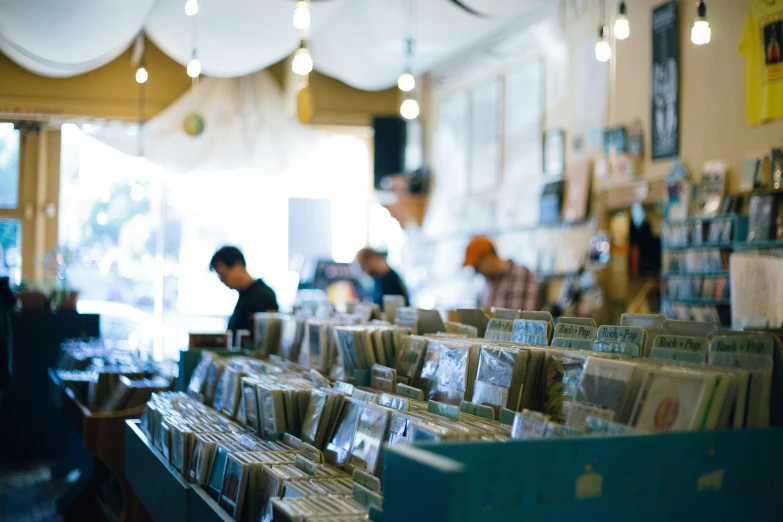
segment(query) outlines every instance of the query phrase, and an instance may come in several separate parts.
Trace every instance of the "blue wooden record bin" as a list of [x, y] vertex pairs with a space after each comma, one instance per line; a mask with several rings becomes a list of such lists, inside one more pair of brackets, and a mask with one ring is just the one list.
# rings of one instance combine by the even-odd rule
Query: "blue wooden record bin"
[[783, 520], [783, 427], [765, 429], [676, 433], [644, 436], [596, 437], [499, 442], [425, 444], [390, 448], [385, 454], [384, 489], [384, 519], [411, 522], [469, 522], [600, 520], [604, 522], [689, 521]]
[[146, 437], [136, 420], [127, 420], [125, 430], [125, 459], [126, 475], [141, 501], [154, 521], [183, 522], [188, 520], [186, 509], [190, 485]]
[[[783, 521], [783, 427], [765, 429], [679, 433], [644, 436], [594, 437], [498, 442], [428, 443], [415, 446], [399, 445], [384, 451], [384, 521], [471, 522], [597, 520], [608, 522], [687, 521]], [[154, 521], [226, 522], [231, 519], [200, 487], [186, 483], [138, 429], [138, 421], [126, 421], [126, 475]]]

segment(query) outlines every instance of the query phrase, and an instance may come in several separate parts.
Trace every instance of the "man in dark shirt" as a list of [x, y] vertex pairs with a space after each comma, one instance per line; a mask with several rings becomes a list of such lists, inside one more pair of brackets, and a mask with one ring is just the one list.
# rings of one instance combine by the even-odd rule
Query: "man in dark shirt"
[[363, 248], [357, 254], [357, 261], [363, 271], [374, 279], [373, 302], [383, 308], [383, 296], [388, 295], [400, 295], [404, 297], [406, 306], [410, 304], [407, 290], [404, 283], [401, 278], [388, 264], [385, 255], [370, 248]]
[[225, 246], [215, 253], [210, 263], [210, 268], [217, 273], [222, 283], [229, 288], [239, 292], [237, 303], [228, 324], [228, 330], [252, 330], [253, 314], [260, 312], [277, 311], [278, 307], [275, 292], [260, 279], [255, 279], [248, 273], [244, 256], [238, 248], [231, 246]]

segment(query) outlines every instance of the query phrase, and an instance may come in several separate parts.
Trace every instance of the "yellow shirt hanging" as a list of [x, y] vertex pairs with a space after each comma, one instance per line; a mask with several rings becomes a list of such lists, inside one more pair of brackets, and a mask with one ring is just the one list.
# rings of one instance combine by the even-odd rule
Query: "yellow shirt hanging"
[[742, 41], [739, 48], [740, 53], [744, 55], [745, 59], [746, 109], [748, 122], [752, 124], [758, 124], [765, 121], [783, 117], [783, 0], [757, 0], [751, 5], [746, 21]]

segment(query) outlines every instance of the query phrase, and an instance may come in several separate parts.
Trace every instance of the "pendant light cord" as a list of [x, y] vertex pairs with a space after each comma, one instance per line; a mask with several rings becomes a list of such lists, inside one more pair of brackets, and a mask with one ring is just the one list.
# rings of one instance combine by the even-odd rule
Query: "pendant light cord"
[[[144, 157], [144, 138], [143, 140], [144, 133], [145, 117], [146, 95], [146, 82], [139, 83], [138, 129], [138, 157]], [[142, 56], [142, 64], [145, 60]]]
[[414, 0], [409, 0], [408, 7], [408, 35], [406, 49], [406, 56], [407, 68], [410, 69], [412, 65], [412, 58], [414, 51], [414, 31], [415, 23], [414, 16], [415, 18]]

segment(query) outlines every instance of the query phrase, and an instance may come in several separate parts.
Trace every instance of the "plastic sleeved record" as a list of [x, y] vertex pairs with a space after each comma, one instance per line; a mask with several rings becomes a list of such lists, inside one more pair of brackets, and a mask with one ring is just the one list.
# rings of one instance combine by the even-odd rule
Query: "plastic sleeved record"
[[325, 448], [324, 455], [327, 463], [339, 466], [344, 466], [349, 453], [361, 406], [360, 402], [347, 398], [338, 419], [335, 431]]
[[379, 473], [379, 465], [382, 446], [388, 427], [390, 410], [374, 405], [367, 404], [361, 407], [351, 447], [350, 454], [347, 464], [347, 469], [359, 469], [375, 475]]
[[170, 459], [171, 463], [178, 471], [182, 472], [182, 465], [185, 448], [185, 443], [187, 435], [183, 432], [188, 428], [184, 428], [173, 423], [170, 430], [170, 438], [171, 442], [170, 447]]
[[326, 402], [327, 397], [325, 392], [318, 390], [312, 390], [310, 393], [310, 398], [302, 425], [302, 440], [311, 444], [315, 443], [319, 425]]
[[587, 362], [567, 418], [567, 425], [580, 429], [584, 429], [586, 417], [590, 416], [610, 421], [616, 420], [616, 416], [624, 410], [635, 369], [634, 363], [594, 358], [590, 358]]
[[238, 407], [241, 381], [241, 377], [243, 376], [243, 372], [234, 369], [229, 367], [224, 371], [223, 398], [220, 409], [216, 406], [214, 407], [231, 418], [235, 416]]
[[465, 391], [467, 387], [466, 381], [468, 376], [469, 354], [469, 345], [459, 345], [443, 343], [437, 375], [438, 387]]
[[203, 351], [198, 365], [194, 370], [187, 391], [198, 394], [203, 394], [206, 383], [207, 374], [210, 366], [213, 360], [213, 355], [207, 351]]
[[419, 375], [422, 371], [422, 366], [428, 347], [430, 340], [424, 337], [412, 335], [401, 336], [400, 347], [397, 354], [396, 364], [393, 366], [397, 372], [398, 379], [406, 384], [412, 385], [416, 385]]
[[458, 406], [466, 397], [465, 391], [438, 385], [436, 388], [433, 400], [443, 403]]
[[[207, 372], [206, 383], [204, 389], [205, 404], [210, 405], [214, 405], [214, 399], [217, 389], [220, 385], [224, 368], [224, 362], [219, 360], [213, 360], [210, 364]], [[222, 396], [222, 389], [221, 391], [221, 398]]]
[[524, 410], [515, 415], [511, 430], [511, 437], [515, 439], [533, 439], [544, 438], [548, 429], [549, 417], [541, 413], [528, 410]]
[[358, 366], [357, 351], [355, 343], [353, 330], [349, 327], [335, 327], [335, 337], [337, 349], [342, 361], [345, 374], [346, 377], [353, 377]]
[[437, 424], [415, 421], [409, 424], [409, 439], [411, 443], [420, 442], [437, 442], [447, 440], [449, 437], [449, 430], [445, 427]]
[[329, 359], [328, 348], [331, 343], [328, 337], [328, 331], [327, 324], [322, 321], [312, 321], [307, 323], [308, 361], [310, 367], [320, 370], [324, 370], [328, 368], [329, 364]]
[[267, 437], [271, 438], [284, 431], [286, 427], [283, 394], [281, 390], [263, 386], [259, 388], [260, 394], [260, 399], [263, 404], [262, 408], [263, 414], [263, 430]]
[[186, 478], [191, 483], [204, 483], [200, 480], [199, 471], [203, 457], [204, 447], [204, 442], [200, 435], [196, 434], [193, 439], [191, 454], [189, 461], [188, 470]]
[[476, 381], [474, 385], [474, 391], [472, 401], [473, 403], [492, 407], [495, 412], [496, 418], [500, 408], [505, 408], [508, 404], [509, 388], [491, 384], [486, 382]]
[[572, 353], [552, 353], [547, 354], [546, 363], [546, 383], [543, 412], [548, 415], [556, 422], [565, 423], [573, 399], [582, 376], [584, 366], [587, 360], [587, 355]]
[[420, 377], [418, 382], [420, 387], [424, 393], [424, 400], [427, 401], [433, 399], [438, 385], [438, 370], [443, 349], [441, 342], [437, 341], [431, 341], [427, 348], [422, 368]]
[[229, 453], [227, 447], [222, 445], [218, 445], [215, 450], [214, 456], [209, 474], [207, 480], [206, 489], [214, 499], [217, 499], [222, 489], [227, 458]]
[[483, 344], [480, 349], [478, 367], [476, 380], [485, 383], [507, 388], [511, 386], [512, 377], [517, 353], [518, 349]]
[[236, 520], [242, 520], [242, 512], [244, 505], [245, 490], [247, 485], [249, 470], [249, 466], [230, 456], [226, 461], [222, 488], [220, 498], [220, 506], [232, 517]]
[[695, 430], [700, 428], [710, 393], [714, 386], [716, 375], [665, 368], [649, 368], [646, 373], [631, 419], [631, 424], [641, 432], [646, 433]]
[[254, 382], [243, 379], [242, 382], [242, 394], [245, 401], [245, 425], [255, 433], [258, 433], [259, 426], [258, 421], [258, 400], [256, 396], [256, 385]]
[[397, 378], [396, 370], [376, 364], [371, 367], [371, 386], [373, 389], [389, 393], [395, 393]]

